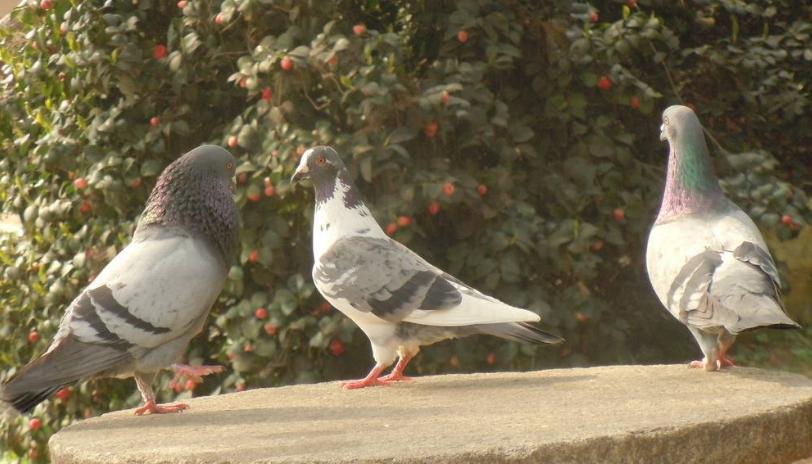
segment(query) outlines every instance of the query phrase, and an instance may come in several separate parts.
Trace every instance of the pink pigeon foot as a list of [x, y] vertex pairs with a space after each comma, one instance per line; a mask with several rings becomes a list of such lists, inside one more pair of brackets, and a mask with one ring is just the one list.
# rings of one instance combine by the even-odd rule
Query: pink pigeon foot
[[721, 365], [721, 367], [732, 367], [736, 366], [735, 362], [730, 358], [725, 355], [721, 355], [719, 360]]
[[189, 408], [187, 404], [182, 403], [168, 404], [160, 405], [151, 400], [146, 402], [144, 406], [140, 407], [135, 410], [135, 415], [140, 416], [147, 414], [162, 414], [179, 412]]
[[688, 368], [701, 368], [707, 371], [714, 371], [719, 369], [718, 361], [714, 366], [710, 364], [704, 359], [690, 362]]
[[362, 379], [344, 382], [342, 384], [343, 389], [347, 390], [365, 388], [375, 386], [387, 386], [390, 384], [379, 377], [381, 372], [384, 368], [384, 366], [376, 364], [366, 377]]
[[413, 378], [405, 376], [403, 374], [408, 364], [413, 357], [413, 355], [402, 355], [390, 374], [382, 377], [381, 376], [379, 380], [386, 382], [411, 381]]
[[173, 364], [171, 367], [176, 374], [170, 382], [170, 387], [174, 387], [177, 385], [183, 385], [182, 381], [184, 377], [189, 379], [196, 383], [202, 383], [202, 377], [210, 374], [222, 372], [225, 370], [225, 366], [213, 365], [205, 365], [195, 366], [180, 364]]

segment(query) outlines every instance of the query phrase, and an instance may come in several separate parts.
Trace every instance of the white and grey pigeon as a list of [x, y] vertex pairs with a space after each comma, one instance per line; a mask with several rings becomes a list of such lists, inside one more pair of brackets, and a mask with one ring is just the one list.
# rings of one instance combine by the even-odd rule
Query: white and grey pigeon
[[[418, 352], [421, 347], [441, 340], [477, 334], [489, 334], [512, 340], [539, 343], [561, 343], [562, 339], [528, 324], [541, 319], [535, 313], [508, 305], [481, 293], [432, 265], [403, 245], [389, 238], [375, 220], [361, 198], [338, 154], [331, 147], [319, 146], [306, 150], [291, 181], [310, 178], [315, 190], [315, 211], [313, 224], [314, 282], [321, 294], [335, 307], [356, 323], [370, 339], [376, 364], [365, 378], [344, 383], [344, 387], [349, 389], [380, 385], [407, 379], [403, 374], [408, 363]], [[389, 375], [381, 376], [383, 370], [393, 363], [397, 355], [398, 363]]]
[[0, 387], [0, 401], [22, 412], [28, 412], [58, 388], [76, 381], [96, 377], [134, 377], [145, 404], [135, 414], [176, 412], [186, 408], [186, 404], [157, 405], [151, 383], [158, 371], [171, 365], [177, 375], [194, 378], [221, 370], [222, 366], [190, 366], [175, 364], [183, 354], [191, 338], [201, 331], [209, 311], [224, 286], [229, 262], [235, 249], [238, 229], [238, 212], [232, 197], [235, 159], [229, 152], [217, 146], [203, 145], [192, 150], [170, 164], [162, 173], [149, 197], [146, 207], [139, 220], [131, 243], [120, 252], [70, 305], [47, 352], [20, 369]]
[[776, 266], [756, 225], [738, 206], [725, 197], [714, 174], [701, 124], [693, 111], [686, 106], [670, 106], [663, 114], [660, 139], [668, 141], [670, 148], [665, 189], [659, 213], [649, 236], [647, 248], [647, 269], [651, 283], [661, 302], [672, 315], [686, 325], [697, 341], [704, 355], [704, 360], [691, 362], [690, 366], [712, 370], [734, 365], [727, 353], [737, 334], [760, 327], [795, 328], [801, 327], [787, 316], [781, 300], [781, 284]]

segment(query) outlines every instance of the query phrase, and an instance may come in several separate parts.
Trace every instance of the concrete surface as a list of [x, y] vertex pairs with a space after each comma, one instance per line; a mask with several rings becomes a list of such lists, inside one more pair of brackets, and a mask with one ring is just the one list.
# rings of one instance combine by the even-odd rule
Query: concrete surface
[[50, 447], [54, 464], [93, 463], [380, 463], [485, 463], [504, 462], [587, 463], [653, 462], [774, 463], [788, 463], [812, 456], [812, 381], [800, 375], [746, 368], [709, 373], [679, 365], [659, 366], [620, 366], [531, 372], [436, 376], [388, 387], [343, 392], [336, 383], [262, 389], [192, 400], [188, 412], [161, 416], [134, 417], [132, 411], [119, 411], [80, 422], [52, 436]]

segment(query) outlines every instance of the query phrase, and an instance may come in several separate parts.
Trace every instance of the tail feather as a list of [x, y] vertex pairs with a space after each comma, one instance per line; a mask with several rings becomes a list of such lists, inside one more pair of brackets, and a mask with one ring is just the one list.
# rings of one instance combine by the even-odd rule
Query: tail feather
[[21, 413], [26, 413], [43, 401], [52, 393], [65, 385], [105, 372], [131, 360], [131, 356], [125, 351], [109, 346], [89, 344], [80, 341], [69, 335], [43, 355], [23, 367], [0, 387], [0, 402], [11, 406]]
[[504, 339], [526, 343], [547, 344], [558, 344], [564, 342], [564, 339], [558, 336], [542, 330], [535, 326], [525, 322], [516, 322], [514, 323], [482, 324], [474, 326], [481, 333], [496, 336]]

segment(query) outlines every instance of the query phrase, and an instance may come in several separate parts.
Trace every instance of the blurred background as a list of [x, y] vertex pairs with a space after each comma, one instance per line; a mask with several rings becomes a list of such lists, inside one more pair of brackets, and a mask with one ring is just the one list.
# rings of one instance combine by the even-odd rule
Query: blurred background
[[[505, 301], [540, 313], [546, 326], [568, 339], [560, 347], [520, 345], [485, 336], [441, 343], [424, 349], [410, 366], [409, 374], [541, 369], [628, 363], [685, 363], [701, 355], [688, 331], [660, 306], [648, 283], [643, 260], [646, 237], [660, 203], [668, 146], [658, 139], [661, 111], [676, 102], [693, 106], [706, 128], [711, 151], [726, 192], [758, 222], [781, 268], [789, 314], [808, 328], [802, 331], [749, 333], [741, 336], [732, 356], [741, 364], [812, 374], [812, 140], [810, 102], [812, 83], [812, 6], [788, 0], [609, 0], [592, 2], [499, 0], [339, 0], [113, 1], [43, 0], [25, 2], [2, 21], [0, 32], [0, 196], [4, 216], [0, 244], [0, 380], [46, 349], [67, 304], [126, 243], [157, 175], [174, 158], [203, 142], [226, 146], [239, 158], [237, 199], [242, 217], [241, 244], [225, 289], [204, 332], [192, 342], [187, 362], [227, 365], [227, 373], [173, 389], [166, 374], [157, 386], [162, 401], [261, 387], [364, 376], [373, 363], [367, 338], [320, 297], [310, 281], [313, 192], [287, 182], [306, 147], [332, 144], [344, 158], [375, 215], [390, 235], [470, 284]], [[133, 381], [99, 380], [65, 388], [27, 417], [0, 421], [0, 460], [45, 462], [47, 437], [72, 421], [139, 404]]]

